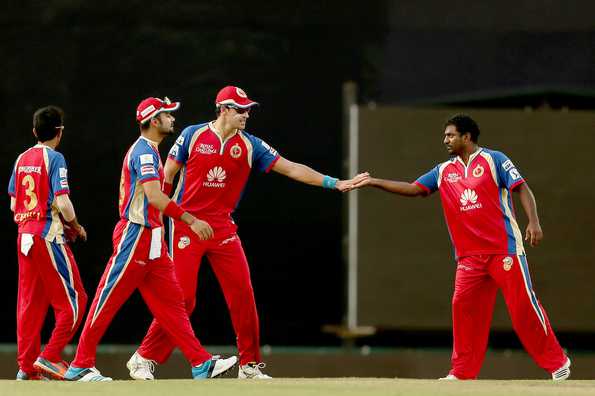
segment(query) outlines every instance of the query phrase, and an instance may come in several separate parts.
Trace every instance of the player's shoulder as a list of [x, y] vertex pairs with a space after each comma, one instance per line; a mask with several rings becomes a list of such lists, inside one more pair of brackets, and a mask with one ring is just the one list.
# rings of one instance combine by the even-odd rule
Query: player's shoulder
[[262, 140], [260, 139], [254, 135], [244, 130], [240, 130], [238, 134], [238, 136], [242, 138], [243, 140], [248, 141], [253, 145]]
[[444, 169], [450, 165], [455, 165], [457, 160], [457, 157], [450, 157], [450, 158], [444, 161], [437, 164], [434, 168], [435, 169], [439, 171]]
[[481, 152], [486, 155], [490, 156], [491, 158], [497, 162], [500, 162], [508, 160], [508, 158], [502, 151], [489, 149], [487, 148], [481, 148]]
[[202, 122], [204, 123], [195, 124], [187, 126], [182, 130], [181, 135], [186, 137], [190, 137], [191, 136], [195, 133], [205, 129], [208, 128], [209, 124], [208, 122]]
[[63, 154], [55, 150], [48, 148], [44, 150], [46, 151], [50, 166], [58, 166], [58, 165], [63, 167], [65, 163], [65, 158]]
[[157, 155], [156, 148], [151, 145], [147, 140], [141, 137], [132, 145], [130, 151], [130, 155], [133, 159], [138, 158], [142, 156], [144, 158], [148, 156], [152, 157]]

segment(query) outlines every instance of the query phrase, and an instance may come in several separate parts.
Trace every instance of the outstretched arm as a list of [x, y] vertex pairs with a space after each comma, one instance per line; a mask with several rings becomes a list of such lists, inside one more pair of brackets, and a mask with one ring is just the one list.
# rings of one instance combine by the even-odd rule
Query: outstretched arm
[[306, 184], [328, 188], [335, 188], [341, 191], [348, 191], [352, 189], [354, 184], [368, 175], [366, 174], [360, 174], [350, 180], [337, 180], [324, 175], [303, 164], [293, 162], [281, 157], [280, 157], [273, 166], [272, 170], [283, 175], [295, 180]]
[[521, 203], [528, 219], [528, 223], [525, 235], [525, 240], [529, 242], [532, 247], [537, 246], [543, 238], [543, 232], [541, 228], [537, 211], [537, 207], [535, 198], [527, 183], [524, 183], [519, 186], [518, 190]]
[[413, 197], [426, 195], [427, 191], [421, 188], [418, 184], [405, 182], [374, 178], [368, 177], [353, 185], [354, 188], [359, 188], [369, 186], [381, 189], [385, 191], [405, 196]]

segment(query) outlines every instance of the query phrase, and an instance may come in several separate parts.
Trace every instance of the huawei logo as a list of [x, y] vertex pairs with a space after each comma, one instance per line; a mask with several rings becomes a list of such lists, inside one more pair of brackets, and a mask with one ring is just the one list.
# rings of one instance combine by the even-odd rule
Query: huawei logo
[[460, 199], [461, 205], [465, 206], [469, 203], [474, 204], [476, 203], [478, 198], [477, 195], [474, 190], [470, 189], [465, 189], [462, 194]]
[[224, 182], [222, 181], [226, 179], [226, 174], [225, 170], [221, 167], [217, 166], [208, 171], [207, 175], [207, 179], [210, 183], [216, 180], [218, 182]]

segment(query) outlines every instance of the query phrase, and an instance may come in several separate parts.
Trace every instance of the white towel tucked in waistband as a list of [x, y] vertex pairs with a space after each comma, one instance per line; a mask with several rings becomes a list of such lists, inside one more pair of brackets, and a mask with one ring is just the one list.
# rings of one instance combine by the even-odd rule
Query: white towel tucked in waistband
[[25, 233], [21, 233], [21, 253], [27, 256], [34, 242], [32, 234]]
[[149, 258], [151, 260], [161, 257], [162, 239], [162, 227], [152, 228], [152, 233], [150, 249]]

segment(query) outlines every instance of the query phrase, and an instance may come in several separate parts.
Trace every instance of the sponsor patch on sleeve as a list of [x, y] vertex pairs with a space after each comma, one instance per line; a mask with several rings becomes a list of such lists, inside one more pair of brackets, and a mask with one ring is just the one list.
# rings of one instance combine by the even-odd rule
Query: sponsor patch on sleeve
[[169, 155], [176, 157], [178, 154], [179, 149], [179, 145], [177, 144], [174, 144], [170, 150]]
[[144, 165], [142, 166], [141, 167], [141, 176], [152, 175], [157, 174], [153, 165]]
[[509, 171], [510, 169], [514, 168], [514, 165], [510, 159], [506, 161], [502, 164], [502, 166], [505, 171]]
[[262, 141], [262, 145], [265, 149], [269, 151], [271, 155], [276, 156], [278, 152], [269, 145], [266, 142]]
[[67, 178], [67, 169], [65, 168], [60, 167], [59, 170], [59, 177], [62, 178]]
[[153, 155], [149, 154], [144, 154], [140, 155], [140, 161], [141, 165], [146, 164], [153, 164]]
[[60, 182], [60, 186], [65, 189], [68, 189], [69, 187], [68, 183], [66, 179], [61, 179]]
[[183, 145], [184, 141], [184, 136], [181, 135], [177, 138], [176, 143], [179, 145]]
[[510, 170], [509, 173], [511, 177], [514, 181], [521, 178], [520, 174], [516, 168], [514, 168]]

